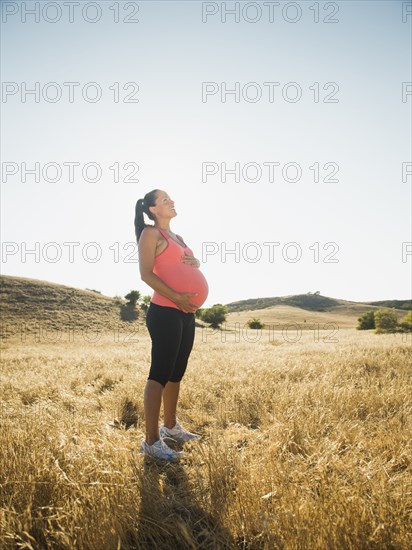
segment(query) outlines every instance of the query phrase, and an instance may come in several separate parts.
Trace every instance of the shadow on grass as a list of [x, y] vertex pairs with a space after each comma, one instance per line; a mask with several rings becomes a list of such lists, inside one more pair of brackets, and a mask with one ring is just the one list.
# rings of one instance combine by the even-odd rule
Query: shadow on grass
[[231, 537], [229, 530], [222, 525], [218, 515], [213, 516], [204, 510], [199, 503], [196, 495], [188, 479], [185, 466], [183, 462], [170, 463], [159, 461], [150, 457], [143, 457], [143, 467], [136, 468], [135, 475], [139, 484], [141, 498], [138, 523], [134, 532], [129, 532], [128, 548], [137, 549], [154, 549], [158, 550], [187, 549], [209, 549], [214, 548], [227, 549], [236, 547]]
[[128, 303], [126, 304], [122, 304], [119, 309], [119, 315], [121, 320], [130, 322], [135, 321], [140, 318], [139, 317], [139, 310], [132, 304]]

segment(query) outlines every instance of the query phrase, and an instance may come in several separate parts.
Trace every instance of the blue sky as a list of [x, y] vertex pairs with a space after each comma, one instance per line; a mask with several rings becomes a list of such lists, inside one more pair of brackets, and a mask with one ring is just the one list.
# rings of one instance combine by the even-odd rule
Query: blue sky
[[[178, 214], [171, 222], [171, 229], [182, 236], [200, 260], [211, 291], [205, 306], [249, 298], [320, 291], [324, 295], [355, 301], [411, 298], [411, 239], [411, 176], [402, 179], [402, 163], [411, 163], [411, 94], [402, 102], [402, 82], [411, 82], [411, 14], [402, 17], [402, 10], [412, 11], [403, 1], [319, 2], [319, 22], [314, 22], [313, 2], [281, 2], [273, 7], [273, 22], [263, 2], [238, 2], [239, 23], [230, 15], [222, 23], [222, 9], [236, 9], [236, 2], [100, 2], [83, 12], [73, 9], [73, 23], [66, 8], [59, 14], [51, 2], [2, 2], [2, 183], [2, 273], [42, 279], [81, 288], [93, 288], [109, 295], [124, 295], [132, 289], [153, 292], [140, 279], [133, 224], [135, 201], [153, 188], [165, 189], [175, 201]], [[40, 182], [29, 174], [23, 182], [24, 163], [31, 170], [39, 163]], [[231, 170], [240, 166], [239, 182], [232, 174], [222, 178], [222, 165]], [[202, 90], [208, 81], [219, 92], [202, 98]], [[238, 82], [239, 102], [231, 95], [222, 96], [222, 89], [234, 89]], [[217, 168], [217, 174], [201, 177], [206, 165]], [[24, 94], [24, 89], [34, 89], [38, 81], [39, 98]], [[74, 181], [69, 181], [68, 162], [76, 163]], [[38, 9], [38, 23], [33, 15], [22, 16], [25, 9]], [[70, 103], [67, 82], [77, 83]], [[94, 163], [100, 167], [101, 177], [93, 182]], [[202, 10], [218, 11], [202, 21]], [[336, 182], [323, 181], [334, 169]], [[269, 180], [268, 165], [274, 166], [274, 181]], [[120, 169], [118, 182], [113, 180], [116, 162]], [[70, 259], [68, 242], [77, 243]], [[94, 91], [101, 91], [101, 99], [93, 103]], [[316, 162], [319, 167], [319, 181], [314, 181]], [[270, 99], [268, 82], [276, 82]], [[275, 243], [273, 258], [266, 243]], [[134, 181], [124, 181], [126, 175], [134, 173]], [[119, 23], [114, 22], [115, 9], [119, 9]], [[55, 91], [62, 94], [60, 100], [53, 102]], [[38, 246], [36, 255], [23, 253]], [[139, 22], [124, 23], [126, 15]], [[257, 169], [262, 177], [253, 182]], [[126, 96], [139, 102], [124, 102]], [[118, 88], [119, 102], [113, 99]]]

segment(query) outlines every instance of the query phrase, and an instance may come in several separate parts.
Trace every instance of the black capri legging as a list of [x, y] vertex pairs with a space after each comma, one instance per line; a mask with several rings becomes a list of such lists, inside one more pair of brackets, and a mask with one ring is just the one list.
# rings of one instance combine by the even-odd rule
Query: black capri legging
[[150, 334], [152, 342], [151, 357], [151, 365], [148, 380], [154, 380], [165, 386], [168, 381], [176, 382], [180, 382], [185, 372], [190, 354], [192, 349], [195, 335], [195, 313], [186, 313], [176, 308], [166, 306], [162, 306], [150, 302], [146, 318], [146, 325]]

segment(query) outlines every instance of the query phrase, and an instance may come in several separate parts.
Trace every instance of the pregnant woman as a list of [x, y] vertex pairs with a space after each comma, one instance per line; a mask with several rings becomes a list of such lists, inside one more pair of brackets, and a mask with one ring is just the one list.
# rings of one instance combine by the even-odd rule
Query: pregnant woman
[[[135, 232], [138, 245], [140, 273], [141, 279], [154, 290], [146, 316], [146, 323], [152, 342], [150, 369], [144, 392], [144, 403], [146, 430], [146, 439], [142, 441], [140, 452], [166, 460], [173, 461], [183, 456], [183, 452], [174, 451], [165, 443], [167, 439], [182, 442], [197, 439], [201, 437], [183, 428], [176, 417], [176, 412], [180, 386], [193, 345], [195, 333], [195, 312], [205, 301], [208, 295], [208, 283], [199, 269], [200, 264], [182, 238], [171, 231], [170, 222], [177, 214], [173, 201], [165, 191], [154, 189], [137, 201], [135, 213]], [[164, 423], [159, 427], [159, 417], [162, 398], [164, 411]], [[144, 222], [143, 212], [155, 223], [149, 225]]]

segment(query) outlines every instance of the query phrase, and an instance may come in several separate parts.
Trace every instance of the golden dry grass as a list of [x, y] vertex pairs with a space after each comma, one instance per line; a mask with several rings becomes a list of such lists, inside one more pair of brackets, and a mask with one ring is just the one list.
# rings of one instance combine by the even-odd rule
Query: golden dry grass
[[[187, 457], [178, 464], [157, 465], [137, 453], [144, 429], [142, 396], [150, 360], [150, 338], [142, 328], [132, 341], [125, 341], [125, 335], [109, 333], [94, 343], [87, 343], [78, 335], [53, 344], [28, 338], [9, 338], [2, 343], [1, 416], [0, 530], [2, 548], [115, 549], [177, 548], [312, 549], [406, 549], [412, 546], [411, 352], [410, 335], [377, 335], [351, 329], [338, 331], [336, 342], [315, 341], [312, 332], [304, 332], [298, 341], [290, 344], [277, 332], [272, 339], [265, 331], [254, 344], [229, 332], [223, 342], [221, 334], [197, 330], [195, 344], [182, 386], [178, 415], [183, 424], [203, 435], [202, 441], [186, 444]], [[122, 403], [128, 398], [136, 405], [137, 425], [127, 430], [109, 428], [106, 423], [120, 415]]]

